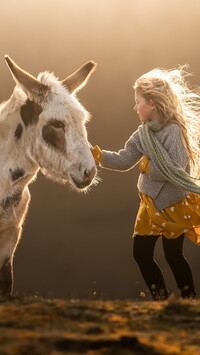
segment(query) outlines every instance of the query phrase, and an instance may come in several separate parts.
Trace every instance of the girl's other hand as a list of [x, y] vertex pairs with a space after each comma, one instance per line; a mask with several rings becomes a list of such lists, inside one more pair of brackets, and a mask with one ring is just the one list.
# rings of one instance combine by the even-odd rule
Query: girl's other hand
[[149, 169], [148, 165], [150, 160], [149, 159], [147, 156], [143, 156], [140, 161], [139, 164], [139, 168], [142, 173], [144, 173], [144, 172], [148, 174], [149, 173]]

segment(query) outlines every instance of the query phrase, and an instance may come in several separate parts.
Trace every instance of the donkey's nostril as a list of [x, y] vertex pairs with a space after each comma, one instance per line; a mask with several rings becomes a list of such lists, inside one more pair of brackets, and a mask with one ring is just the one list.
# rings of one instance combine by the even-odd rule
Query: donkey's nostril
[[91, 183], [93, 178], [95, 177], [97, 171], [95, 166], [91, 169], [85, 169], [83, 173], [82, 177], [81, 179], [79, 174], [78, 173], [78, 178], [76, 175], [70, 174], [71, 179], [73, 182], [73, 183], [77, 188], [82, 189], [86, 187]]
[[87, 178], [89, 174], [89, 170], [85, 169], [84, 172], [84, 178]]
[[84, 174], [84, 178], [86, 179], [90, 179], [90, 180], [95, 176], [96, 172], [96, 167], [93, 167], [91, 170], [85, 169]]

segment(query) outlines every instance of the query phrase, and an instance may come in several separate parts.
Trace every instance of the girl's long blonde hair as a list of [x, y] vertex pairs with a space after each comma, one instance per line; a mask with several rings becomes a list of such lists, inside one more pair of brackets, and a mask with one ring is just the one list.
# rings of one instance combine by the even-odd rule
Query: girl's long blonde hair
[[167, 70], [160, 68], [152, 70], [138, 78], [135, 83], [134, 88], [136, 90], [147, 100], [152, 100], [155, 104], [161, 121], [164, 125], [173, 122], [177, 123], [182, 129], [183, 142], [185, 143], [189, 155], [191, 170], [191, 175], [197, 178], [200, 176], [200, 96], [199, 89], [190, 89], [185, 79], [185, 77], [191, 74], [186, 71], [187, 66], [185, 65], [173, 70]]

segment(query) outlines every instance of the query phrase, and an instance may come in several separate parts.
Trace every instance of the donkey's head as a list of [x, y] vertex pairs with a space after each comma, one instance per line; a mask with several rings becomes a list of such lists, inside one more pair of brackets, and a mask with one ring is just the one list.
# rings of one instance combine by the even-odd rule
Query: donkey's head
[[6, 55], [5, 57], [6, 61], [17, 84], [27, 96], [26, 102], [22, 105], [20, 113], [26, 132], [29, 141], [27, 149], [29, 155], [45, 174], [59, 181], [70, 181], [73, 186], [79, 189], [83, 189], [90, 185], [96, 174], [96, 166], [89, 147], [85, 125], [88, 118], [88, 114], [75, 97], [74, 93], [85, 84], [96, 65], [92, 60], [82, 66], [75, 72], [64, 80], [60, 81], [51, 73], [45, 72], [38, 75], [37, 79], [22, 69]]

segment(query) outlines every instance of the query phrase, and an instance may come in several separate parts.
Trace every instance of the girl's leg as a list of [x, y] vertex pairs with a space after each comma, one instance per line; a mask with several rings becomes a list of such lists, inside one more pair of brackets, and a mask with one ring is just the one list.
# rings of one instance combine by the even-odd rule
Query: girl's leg
[[151, 293], [153, 299], [162, 299], [167, 298], [168, 294], [165, 284], [163, 276], [161, 271], [154, 259], [154, 250], [155, 246], [158, 236], [145, 236], [147, 235], [140, 236], [138, 235], [134, 237], [133, 254], [134, 258], [138, 264], [143, 277]]
[[172, 271], [176, 281], [177, 285], [181, 292], [181, 296], [184, 298], [195, 298], [196, 292], [195, 294], [193, 278], [190, 266], [183, 254], [183, 249], [184, 233], [177, 238], [173, 239], [168, 239], [163, 236], [162, 239], [163, 247], [166, 259]]

